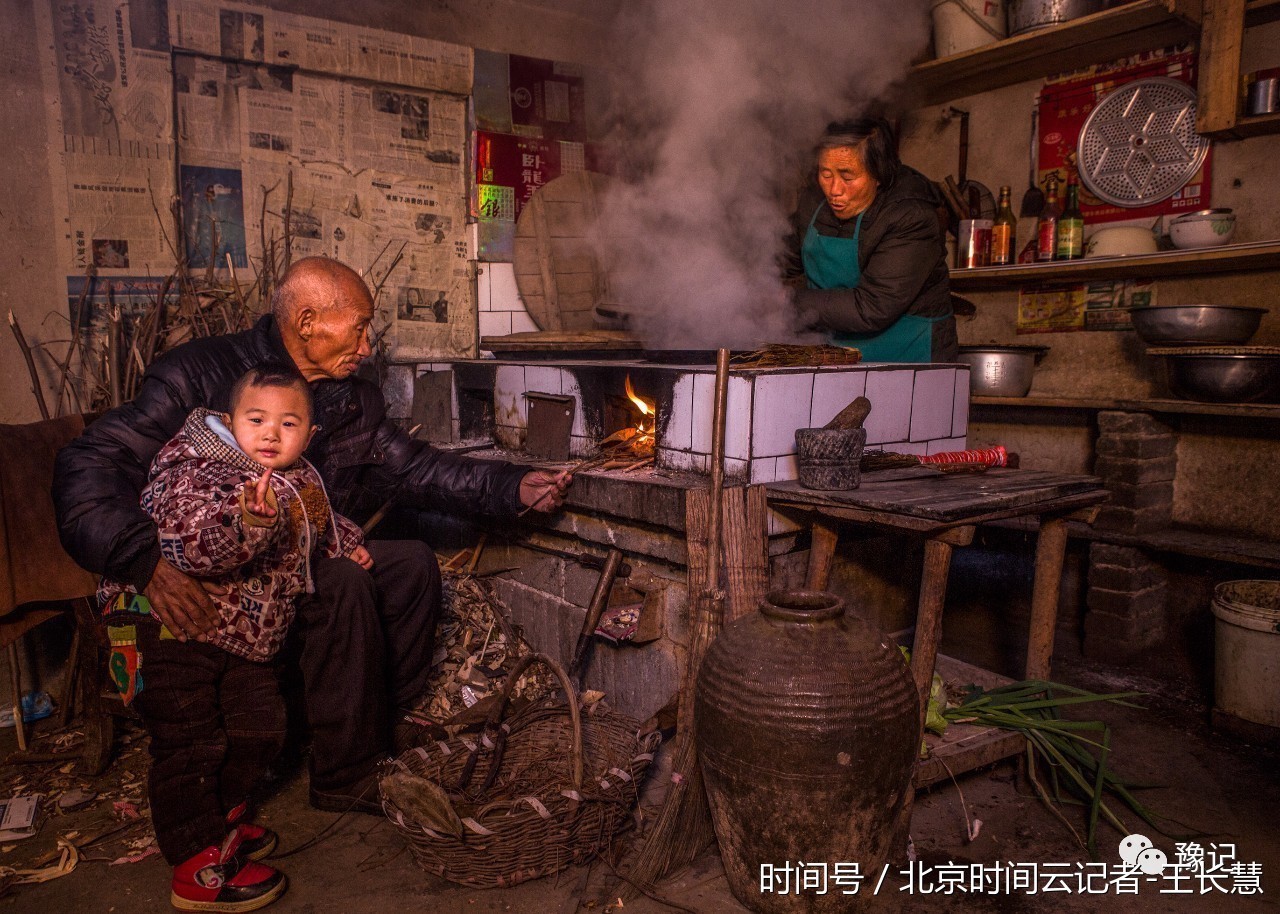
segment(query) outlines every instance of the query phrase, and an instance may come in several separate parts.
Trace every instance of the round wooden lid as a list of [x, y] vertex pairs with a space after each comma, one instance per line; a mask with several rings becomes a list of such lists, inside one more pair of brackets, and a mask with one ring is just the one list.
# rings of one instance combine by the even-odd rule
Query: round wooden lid
[[595, 305], [609, 298], [607, 272], [593, 243], [600, 200], [610, 179], [597, 173], [579, 172], [560, 176], [537, 190], [523, 209], [517, 222], [514, 246], [514, 270], [518, 289], [535, 324], [542, 330], [589, 330], [595, 328]]

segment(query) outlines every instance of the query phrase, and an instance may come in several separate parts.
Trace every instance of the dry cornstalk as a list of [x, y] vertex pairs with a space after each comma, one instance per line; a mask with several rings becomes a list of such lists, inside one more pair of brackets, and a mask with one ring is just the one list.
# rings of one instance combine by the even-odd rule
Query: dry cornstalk
[[13, 312], [8, 310], [8, 320], [13, 334], [26, 362], [32, 385], [32, 389], [36, 399], [39, 410], [43, 419], [50, 419], [50, 414], [44, 396], [42, 387], [31, 350]]

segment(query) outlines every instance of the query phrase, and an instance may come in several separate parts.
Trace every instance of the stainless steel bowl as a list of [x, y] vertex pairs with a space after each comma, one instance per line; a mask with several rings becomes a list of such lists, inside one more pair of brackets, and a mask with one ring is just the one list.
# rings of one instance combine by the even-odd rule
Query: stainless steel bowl
[[1202, 401], [1241, 403], [1261, 401], [1273, 402], [1280, 399], [1280, 355], [1250, 355], [1166, 354], [1170, 389], [1179, 398]]
[[1041, 346], [960, 346], [958, 359], [971, 367], [970, 386], [972, 394], [980, 396], [1007, 397], [1023, 397], [1027, 395], [1031, 386], [1035, 365], [1049, 348]]
[[1130, 311], [1132, 322], [1138, 334], [1145, 342], [1155, 345], [1184, 344], [1242, 344], [1247, 342], [1257, 330], [1266, 309], [1247, 307], [1204, 305], [1179, 305], [1135, 308]]

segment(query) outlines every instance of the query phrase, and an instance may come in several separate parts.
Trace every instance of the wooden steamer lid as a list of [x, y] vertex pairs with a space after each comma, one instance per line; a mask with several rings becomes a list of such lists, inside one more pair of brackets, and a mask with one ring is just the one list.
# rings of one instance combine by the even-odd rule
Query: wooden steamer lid
[[517, 287], [534, 322], [542, 330], [591, 330], [596, 328], [595, 306], [608, 298], [608, 271], [601, 263], [593, 242], [600, 200], [610, 178], [593, 172], [578, 172], [560, 176], [537, 190], [523, 209], [517, 222], [514, 244], [514, 268]]

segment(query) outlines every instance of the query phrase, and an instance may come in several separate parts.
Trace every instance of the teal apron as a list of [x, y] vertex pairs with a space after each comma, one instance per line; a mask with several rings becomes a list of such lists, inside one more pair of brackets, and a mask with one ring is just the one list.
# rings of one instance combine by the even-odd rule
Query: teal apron
[[[929, 318], [905, 314], [882, 332], [865, 334], [832, 334], [832, 342], [838, 345], [859, 349], [866, 362], [928, 363], [932, 360], [933, 325], [947, 317]], [[809, 287], [817, 289], [854, 289], [860, 284], [859, 239], [863, 213], [858, 214], [853, 239], [819, 235], [814, 225], [820, 204], [811, 218], [802, 246], [802, 258]]]

